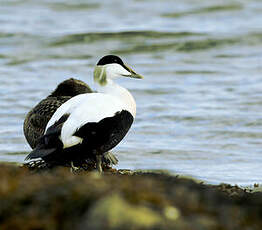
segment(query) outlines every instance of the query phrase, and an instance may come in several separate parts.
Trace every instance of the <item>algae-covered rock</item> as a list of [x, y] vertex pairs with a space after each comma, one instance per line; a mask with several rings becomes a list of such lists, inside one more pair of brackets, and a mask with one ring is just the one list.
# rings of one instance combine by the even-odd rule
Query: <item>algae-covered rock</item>
[[121, 229], [130, 230], [136, 229], [195, 230], [262, 230], [262, 192], [250, 193], [248, 190], [233, 186], [223, 184], [218, 186], [200, 184], [190, 179], [180, 178], [160, 172], [150, 172], [123, 170], [119, 171], [113, 170], [107, 171], [102, 175], [92, 172], [80, 171], [76, 173], [71, 173], [70, 168], [62, 167], [53, 169], [36, 171], [15, 166], [0, 164], [0, 230], [83, 230]]

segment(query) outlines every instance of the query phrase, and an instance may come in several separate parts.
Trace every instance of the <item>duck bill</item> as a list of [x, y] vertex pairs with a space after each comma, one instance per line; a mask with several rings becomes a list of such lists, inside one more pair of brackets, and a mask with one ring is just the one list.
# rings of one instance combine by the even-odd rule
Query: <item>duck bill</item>
[[138, 74], [128, 66], [129, 65], [124, 64], [125, 69], [131, 74], [123, 75], [123, 76], [132, 78], [143, 79], [143, 76], [139, 74]]

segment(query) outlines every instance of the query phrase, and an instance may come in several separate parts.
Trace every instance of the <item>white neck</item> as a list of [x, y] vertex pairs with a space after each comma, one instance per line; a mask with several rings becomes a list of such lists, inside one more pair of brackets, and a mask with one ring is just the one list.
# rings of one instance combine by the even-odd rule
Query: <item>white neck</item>
[[134, 99], [130, 92], [126, 89], [115, 83], [110, 79], [107, 79], [107, 83], [105, 85], [101, 86], [100, 84], [96, 84], [97, 86], [97, 91], [100, 93], [108, 94], [112, 96], [116, 97], [123, 102], [124, 108], [125, 109], [131, 113], [134, 118], [135, 118], [136, 112], [136, 104]]

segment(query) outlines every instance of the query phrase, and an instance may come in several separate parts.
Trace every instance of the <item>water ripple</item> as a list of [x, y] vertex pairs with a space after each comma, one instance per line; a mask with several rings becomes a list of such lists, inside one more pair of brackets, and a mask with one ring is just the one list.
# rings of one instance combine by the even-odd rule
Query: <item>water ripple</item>
[[135, 1], [125, 2], [118, 0], [109, 1], [59, 0], [2, 0], [0, 6], [0, 127], [0, 161], [23, 162], [25, 155], [31, 150], [24, 139], [22, 127], [24, 118], [27, 112], [54, 89], [59, 82], [71, 77], [79, 78], [92, 86], [93, 68], [99, 57], [109, 53], [118, 54], [138, 72], [146, 76], [142, 82], [124, 79], [118, 81], [132, 92], [137, 102], [137, 115], [136, 120], [129, 134], [115, 150], [120, 162], [119, 167], [164, 169], [183, 174], [189, 174], [212, 183], [226, 182], [244, 184], [261, 183], [262, 168], [259, 164], [261, 156], [262, 121], [260, 116], [262, 101], [261, 89], [262, 85], [261, 74], [262, 45], [261, 18], [262, 2], [257, 0], [218, 1], [199, 0]]

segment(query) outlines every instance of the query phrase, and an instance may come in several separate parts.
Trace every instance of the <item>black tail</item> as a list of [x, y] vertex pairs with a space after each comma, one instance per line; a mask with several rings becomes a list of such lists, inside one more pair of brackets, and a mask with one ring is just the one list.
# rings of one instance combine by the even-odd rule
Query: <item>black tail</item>
[[38, 141], [38, 143], [36, 147], [25, 159], [26, 160], [37, 158], [42, 158], [47, 156], [63, 148], [63, 144], [59, 138], [61, 133], [62, 126], [65, 121], [68, 117], [68, 115], [64, 115], [53, 125], [48, 128], [45, 135], [42, 136]]
[[26, 160], [38, 158], [42, 158], [56, 151], [57, 150], [56, 148], [44, 149], [45, 148], [41, 149], [42, 148], [37, 146], [25, 159]]
[[60, 139], [59, 140], [60, 133], [56, 133], [52, 132], [53, 133], [46, 134], [40, 138], [36, 147], [25, 159], [26, 160], [38, 158], [42, 158], [55, 152], [58, 150], [63, 148], [63, 145]]

